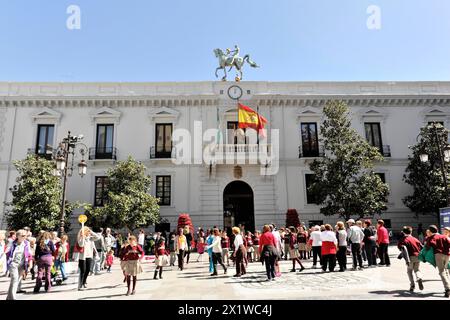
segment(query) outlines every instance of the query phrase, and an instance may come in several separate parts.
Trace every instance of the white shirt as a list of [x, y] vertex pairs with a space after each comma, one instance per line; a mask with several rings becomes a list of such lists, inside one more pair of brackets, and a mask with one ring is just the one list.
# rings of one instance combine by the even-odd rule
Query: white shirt
[[23, 240], [22, 243], [20, 245], [16, 245], [13, 255], [12, 261], [11, 264], [16, 267], [22, 265], [24, 258], [25, 243]]
[[107, 250], [111, 248], [113, 245], [113, 241], [114, 243], [115, 239], [111, 234], [107, 234], [104, 239], [105, 239], [105, 244], [107, 248]]
[[337, 239], [335, 233], [332, 231], [323, 231], [325, 232], [321, 232], [320, 237], [321, 235], [321, 241], [323, 242], [325, 241], [330, 242], [334, 242], [332, 243], [337, 244]]
[[245, 244], [243, 243], [243, 239], [241, 235], [239, 234], [235, 236], [234, 243], [235, 250], [238, 250], [240, 245], [241, 245]]
[[219, 236], [213, 236], [213, 241], [211, 245], [207, 246], [207, 250], [208, 249], [212, 248], [212, 251], [215, 253], [222, 253], [221, 241], [221, 237]]
[[312, 240], [312, 246], [320, 246], [322, 245], [321, 236], [321, 231], [313, 231], [310, 236]]
[[279, 250], [281, 249], [281, 245], [282, 245], [280, 233], [278, 231], [274, 230], [275, 231], [272, 231], [273, 236], [274, 236], [276, 244], [276, 248]]
[[344, 230], [339, 230], [338, 232], [339, 244], [337, 245], [342, 246], [347, 246], [347, 232]]
[[363, 230], [362, 232], [361, 228], [356, 225], [352, 225], [349, 230], [348, 233], [348, 239], [353, 243], [360, 243], [363, 241], [364, 235]]
[[145, 235], [146, 234], [142, 233], [140, 234], [139, 235], [138, 240], [138, 244], [142, 246], [144, 245], [145, 239]]
[[95, 233], [92, 232], [89, 236], [85, 237], [80, 237], [78, 240], [78, 244], [79, 246], [84, 248], [82, 253], [80, 253], [79, 258], [79, 260], [84, 260], [87, 258], [93, 258], [95, 248], [94, 241], [96, 241], [99, 239], [99, 235]]

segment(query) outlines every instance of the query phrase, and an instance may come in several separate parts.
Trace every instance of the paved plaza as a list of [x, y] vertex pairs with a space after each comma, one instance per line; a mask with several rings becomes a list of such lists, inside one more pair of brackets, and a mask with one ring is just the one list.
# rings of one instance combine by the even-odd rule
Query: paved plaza
[[[433, 299], [438, 300], [443, 299], [443, 286], [436, 270], [430, 264], [421, 264], [425, 289], [414, 293], [409, 293], [409, 283], [406, 272], [404, 261], [396, 259], [398, 250], [394, 247], [390, 247], [392, 264], [390, 268], [385, 267], [367, 268], [362, 271], [353, 271], [328, 273], [322, 273], [320, 269], [311, 269], [312, 264], [310, 260], [304, 262], [306, 271], [293, 273], [289, 272], [292, 266], [290, 261], [281, 261], [283, 275], [272, 282], [266, 282], [265, 269], [261, 263], [249, 263], [248, 274], [240, 278], [231, 277], [235, 271], [232, 265], [225, 276], [219, 265], [219, 276], [211, 277], [208, 271], [207, 255], [203, 257], [204, 262], [194, 262], [198, 258], [196, 253], [191, 254], [191, 261], [182, 273], [175, 267], [166, 267], [163, 276], [164, 280], [153, 280], [154, 263], [144, 262], [143, 266], [144, 272], [138, 276], [137, 291], [135, 296], [124, 296], [127, 290], [120, 269], [118, 260], [116, 260], [111, 273], [102, 272], [102, 274], [88, 277], [88, 288], [83, 291], [77, 291], [77, 275], [73, 272], [66, 284], [53, 287], [51, 293], [43, 293], [32, 294], [34, 283], [29, 276], [22, 286], [26, 293], [17, 295], [19, 300], [57, 300], [68, 299], [73, 300], [116, 299], [120, 300], [135, 299], [190, 300], [225, 299], [299, 299], [310, 300], [314, 299], [339, 300], [367, 299], [374, 300], [399, 299]], [[0, 299], [5, 300], [10, 279], [3, 277], [0, 281]]]

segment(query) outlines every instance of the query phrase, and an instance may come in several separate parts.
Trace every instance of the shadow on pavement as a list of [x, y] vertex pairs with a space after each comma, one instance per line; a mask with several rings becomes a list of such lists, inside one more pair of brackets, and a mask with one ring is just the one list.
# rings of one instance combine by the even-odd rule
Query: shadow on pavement
[[[121, 297], [126, 297], [126, 294], [124, 293], [122, 294], [116, 294], [112, 295], [98, 296], [86, 297], [80, 298], [77, 300], [89, 300], [102, 299], [106, 298]], [[131, 295], [130, 297], [132, 297]]]
[[263, 283], [268, 282], [267, 279], [268, 278], [263, 278], [259, 279], [248, 279], [240, 281], [232, 282], [224, 282], [224, 284], [229, 284], [246, 283]]
[[370, 291], [367, 293], [371, 294], [390, 295], [394, 297], [402, 297], [416, 299], [420, 298], [437, 297], [443, 297], [443, 295], [440, 295], [436, 293], [424, 293], [414, 292], [412, 293], [407, 290], [394, 290], [390, 291], [384, 290], [380, 290], [378, 291]]

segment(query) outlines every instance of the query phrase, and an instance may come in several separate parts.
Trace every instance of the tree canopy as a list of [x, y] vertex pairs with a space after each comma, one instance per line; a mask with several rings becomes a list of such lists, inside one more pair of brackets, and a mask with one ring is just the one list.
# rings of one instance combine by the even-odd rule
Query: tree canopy
[[[413, 194], [406, 196], [403, 200], [404, 204], [409, 208], [417, 215], [431, 215], [439, 217], [439, 208], [446, 207], [447, 205], [445, 186], [442, 174], [440, 159], [437, 142], [438, 140], [442, 149], [447, 145], [448, 133], [446, 129], [440, 124], [436, 122], [435, 127], [431, 124], [421, 128], [419, 142], [415, 145], [410, 147], [412, 154], [408, 158], [409, 162], [404, 175], [403, 180], [413, 188]], [[420, 162], [420, 154], [428, 154], [428, 162]], [[445, 160], [444, 165], [444, 169], [447, 175], [449, 175], [449, 164]]]
[[[29, 155], [26, 159], [22, 160], [14, 161], [14, 165], [18, 173], [16, 184], [10, 190], [13, 196], [12, 201], [4, 203], [8, 208], [6, 212], [6, 216], [8, 227], [16, 230], [28, 226], [34, 234], [42, 230], [55, 230], [59, 227], [60, 219], [60, 208], [62, 196], [62, 186], [59, 177], [53, 176], [53, 162], [34, 155]], [[80, 206], [78, 202], [70, 203], [67, 200], [65, 208], [65, 227], [66, 233], [70, 228], [69, 217], [73, 209]]]
[[314, 174], [314, 180], [309, 190], [316, 195], [316, 203], [321, 206], [320, 212], [328, 216], [338, 214], [347, 220], [354, 215], [361, 217], [380, 214], [387, 209], [386, 204], [388, 200], [389, 188], [373, 170], [374, 163], [384, 159], [377, 148], [372, 146], [351, 127], [351, 119], [348, 106], [343, 101], [331, 101], [326, 104], [323, 111], [325, 118], [320, 129], [321, 137], [319, 141], [324, 144], [325, 156], [314, 160], [310, 167]]
[[114, 228], [118, 229], [125, 228], [132, 231], [140, 227], [145, 227], [160, 221], [158, 199], [150, 194], [151, 189], [151, 177], [146, 174], [146, 167], [142, 164], [130, 157], [125, 161], [120, 161], [112, 168], [107, 171], [108, 181], [108, 191], [106, 203], [104, 207], [93, 208], [87, 212], [90, 226], [101, 226]]

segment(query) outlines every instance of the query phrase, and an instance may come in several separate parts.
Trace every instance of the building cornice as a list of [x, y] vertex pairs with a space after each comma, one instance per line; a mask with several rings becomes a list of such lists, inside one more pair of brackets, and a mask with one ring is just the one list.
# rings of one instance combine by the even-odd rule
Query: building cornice
[[254, 96], [253, 98], [259, 106], [282, 106], [305, 107], [323, 107], [328, 101], [339, 100], [346, 102], [350, 106], [370, 107], [399, 106], [421, 106], [419, 107], [428, 106], [450, 106], [450, 94], [422, 95], [417, 95], [413, 94], [409, 95], [362, 95], [335, 94], [331, 95], [291, 95], [287, 96], [276, 95]]
[[[0, 107], [32, 107], [41, 108], [64, 107], [80, 107], [99, 108], [106, 107], [110, 108], [119, 107], [169, 107], [216, 106], [220, 106], [227, 103], [218, 96], [193, 96], [187, 97], [137, 97], [133, 96], [113, 97], [93, 97], [89, 98], [69, 97], [28, 98], [22, 97], [6, 97], [0, 98]], [[385, 95], [381, 96], [323, 95], [278, 95], [254, 96], [246, 101], [262, 106], [280, 106], [303, 107], [323, 107], [328, 101], [335, 100], [341, 100], [345, 102], [350, 106], [371, 107], [391, 107], [395, 106], [399, 107], [404, 106], [412, 107], [416, 106], [421, 107], [450, 107], [450, 94], [448, 95]]]
[[120, 96], [122, 97], [87, 97], [83, 98], [77, 97], [41, 97], [37, 98], [13, 97], [4, 97], [0, 101], [0, 107], [36, 107], [41, 108], [45, 107], [49, 108], [54, 107], [79, 107], [100, 108], [105, 107], [109, 108], [122, 107], [180, 107], [203, 106], [219, 106], [219, 99], [215, 96], [199, 96], [193, 95], [188, 97], [172, 97], [168, 96], [152, 97]]
[[204, 81], [198, 82], [106, 83], [101, 82], [81, 83], [54, 83], [38, 82], [34, 83], [0, 82], [0, 107], [22, 106], [33, 107], [92, 107], [96, 108], [107, 107], [170, 107], [211, 106], [221, 106], [234, 103], [226, 94], [228, 88], [233, 85], [238, 85], [243, 88], [244, 94], [242, 100], [263, 106], [279, 106], [312, 107], [323, 106], [328, 100], [343, 100], [351, 106], [367, 106], [371, 107], [390, 106], [436, 106], [443, 107], [450, 106], [450, 82], [432, 82], [428, 81], [406, 82], [370, 82], [366, 81], [344, 82], [289, 82], [243, 81], [238, 83], [222, 81]]

